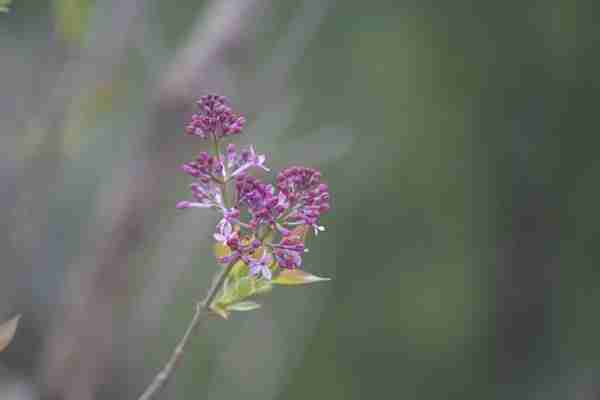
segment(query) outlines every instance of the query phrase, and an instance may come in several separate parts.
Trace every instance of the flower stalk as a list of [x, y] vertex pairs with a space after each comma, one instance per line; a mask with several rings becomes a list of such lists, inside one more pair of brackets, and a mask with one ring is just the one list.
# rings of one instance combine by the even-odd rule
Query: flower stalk
[[195, 311], [184, 334], [173, 351], [168, 361], [139, 398], [137, 400], [151, 400], [164, 388], [184, 355], [187, 344], [202, 322], [205, 321], [211, 309], [213, 301], [221, 289], [229, 273], [237, 260], [234, 260], [223, 269], [218, 275], [214, 281], [205, 298], [195, 304]]

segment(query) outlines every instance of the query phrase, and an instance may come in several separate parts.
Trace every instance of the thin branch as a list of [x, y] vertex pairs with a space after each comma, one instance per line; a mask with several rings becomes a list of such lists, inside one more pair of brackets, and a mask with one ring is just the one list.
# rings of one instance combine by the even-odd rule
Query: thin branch
[[197, 303], [195, 308], [195, 312], [187, 328], [185, 333], [175, 348], [168, 361], [139, 398], [138, 400], [150, 400], [167, 384], [174, 371], [180, 362], [185, 351], [186, 346], [193, 334], [208, 314], [204, 311], [210, 311], [213, 302], [219, 292], [229, 273], [238, 259], [235, 259], [222, 270], [214, 281], [207, 294], [204, 300]]

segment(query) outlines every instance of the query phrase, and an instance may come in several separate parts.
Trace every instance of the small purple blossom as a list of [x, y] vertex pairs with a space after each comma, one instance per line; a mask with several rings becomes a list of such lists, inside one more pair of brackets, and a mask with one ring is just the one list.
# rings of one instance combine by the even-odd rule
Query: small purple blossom
[[212, 156], [204, 151], [199, 154], [195, 160], [183, 164], [181, 168], [187, 174], [204, 182], [215, 181], [222, 177], [223, 173], [223, 165], [218, 156]]
[[199, 181], [189, 185], [195, 201], [181, 201], [177, 204], [177, 208], [181, 209], [192, 208], [212, 208], [210, 207], [220, 208], [223, 206], [223, 202], [220, 188], [211, 182], [206, 182]]
[[217, 225], [217, 230], [213, 235], [215, 239], [219, 242], [227, 242], [231, 238], [234, 231], [233, 228], [233, 224], [236, 224], [240, 222], [239, 220], [240, 214], [239, 210], [235, 208], [227, 209], [224, 206], [222, 209], [223, 213], [223, 217]]
[[234, 144], [228, 144], [226, 153], [227, 167], [229, 173], [229, 177], [232, 178], [241, 175], [251, 168], [256, 167], [260, 168], [267, 172], [270, 170], [265, 166], [266, 156], [264, 155], [257, 155], [253, 146], [251, 146], [247, 149], [245, 149], [238, 153]]
[[257, 260], [251, 257], [247, 256], [243, 258], [249, 268], [251, 275], [256, 276], [261, 276], [268, 280], [272, 280], [272, 273], [270, 268], [273, 263], [273, 258], [271, 254], [265, 250], [262, 255], [260, 259]]
[[231, 254], [218, 258], [218, 262], [222, 264], [227, 264], [233, 262], [249, 255], [255, 252], [262, 244], [260, 240], [256, 239], [252, 240], [248, 242], [241, 239], [238, 231], [234, 231], [226, 242], [227, 247], [231, 250]]
[[276, 259], [280, 267], [288, 269], [292, 269], [299, 268], [302, 263], [302, 259], [301, 255], [307, 250], [301, 240], [297, 237], [287, 236], [282, 238], [281, 242], [277, 244], [271, 244]]

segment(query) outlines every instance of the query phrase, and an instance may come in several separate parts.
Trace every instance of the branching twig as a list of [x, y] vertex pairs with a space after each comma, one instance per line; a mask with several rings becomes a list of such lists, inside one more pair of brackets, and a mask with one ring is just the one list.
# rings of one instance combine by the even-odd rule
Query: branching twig
[[169, 359], [160, 372], [155, 377], [151, 384], [145, 390], [138, 400], [150, 400], [166, 385], [183, 356], [187, 343], [200, 324], [208, 314], [206, 312], [211, 310], [212, 303], [219, 292], [229, 273], [238, 259], [233, 259], [219, 274], [210, 288], [204, 300], [197, 303], [195, 308], [195, 312], [188, 326], [185, 333], [175, 348]]

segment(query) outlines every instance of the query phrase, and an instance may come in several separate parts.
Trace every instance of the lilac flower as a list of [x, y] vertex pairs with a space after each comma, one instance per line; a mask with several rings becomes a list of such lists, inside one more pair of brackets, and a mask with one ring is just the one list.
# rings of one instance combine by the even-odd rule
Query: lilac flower
[[195, 202], [189, 201], [181, 201], [176, 204], [176, 208], [178, 209], [197, 208], [207, 208], [211, 206], [206, 206], [206, 203]]
[[268, 172], [270, 170], [265, 166], [266, 156], [264, 155], [257, 155], [253, 146], [251, 146], [247, 149], [242, 150], [240, 153], [236, 152], [236, 148], [234, 144], [229, 144], [227, 147], [227, 153], [226, 157], [228, 170], [233, 172], [229, 172], [229, 179], [240, 175], [244, 173], [249, 169], [253, 167], [258, 167]]
[[183, 164], [181, 168], [187, 174], [204, 182], [216, 181], [223, 176], [223, 166], [220, 157], [210, 155], [206, 152], [201, 152], [195, 160]]
[[255, 260], [254, 258], [250, 257], [244, 257], [244, 260], [249, 267], [250, 273], [254, 276], [261, 276], [268, 280], [272, 280], [272, 273], [270, 267], [273, 262], [273, 258], [271, 254], [265, 249], [263, 252], [263, 254], [259, 260]]
[[[195, 160], [182, 165], [182, 170], [197, 180], [189, 186], [196, 201], [182, 201], [176, 206], [181, 209], [194, 207], [203, 208], [216, 208], [222, 212], [223, 217], [217, 225], [214, 239], [220, 242], [226, 242], [233, 231], [233, 224], [240, 223], [239, 218], [240, 213], [239, 209], [226, 207], [222, 189], [231, 178], [244, 175], [247, 170], [256, 166], [268, 170], [264, 165], [265, 155], [257, 155], [253, 147], [237, 153], [234, 145], [228, 145], [226, 157], [219, 155], [211, 156], [206, 152], [201, 152]], [[234, 170], [228, 177], [227, 170]]]
[[261, 240], [255, 239], [246, 244], [240, 238], [239, 232], [233, 232], [225, 244], [228, 246], [231, 251], [229, 255], [218, 258], [218, 262], [222, 264], [227, 264], [235, 261], [239, 259], [255, 252], [261, 245]]
[[233, 228], [233, 224], [240, 223], [239, 219], [240, 213], [238, 209], [234, 208], [228, 209], [223, 206], [222, 209], [223, 213], [223, 217], [217, 225], [217, 230], [213, 235], [215, 239], [220, 242], [227, 242], [232, 236], [234, 232]]
[[282, 238], [281, 242], [277, 244], [271, 244], [275, 257], [280, 267], [287, 269], [292, 269], [299, 268], [302, 263], [301, 254], [307, 251], [304, 246], [301, 240], [295, 237], [287, 236]]
[[195, 201], [180, 201], [177, 205], [177, 209], [196, 208], [201, 208], [222, 207], [222, 200], [221, 189], [212, 182], [205, 183], [200, 181], [191, 184], [190, 187]]
[[202, 97], [197, 103], [199, 111], [192, 115], [191, 120], [185, 129], [188, 134], [199, 136], [203, 139], [214, 137], [215, 139], [235, 134], [240, 133], [244, 126], [246, 121], [244, 117], [234, 114], [225, 97], [214, 95], [208, 95]]
[[231, 223], [224, 217], [217, 225], [217, 231], [212, 236], [219, 242], [227, 242], [231, 237], [233, 233], [233, 228]]

